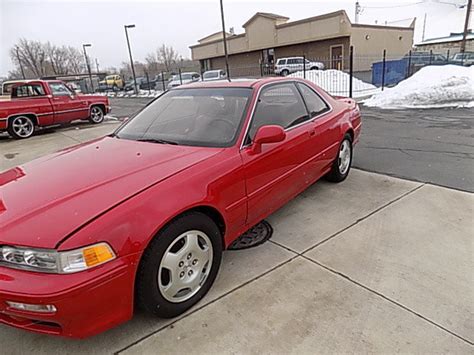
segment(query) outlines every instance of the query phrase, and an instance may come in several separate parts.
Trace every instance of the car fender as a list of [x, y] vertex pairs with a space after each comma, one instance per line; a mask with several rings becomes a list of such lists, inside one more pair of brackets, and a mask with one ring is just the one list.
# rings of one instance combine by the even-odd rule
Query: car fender
[[247, 206], [244, 174], [239, 153], [224, 152], [213, 157], [208, 161], [204, 161], [165, 180], [135, 195], [87, 223], [58, 246], [59, 250], [69, 250], [103, 241], [109, 243], [117, 254], [122, 256], [143, 251], [152, 239], [165, 225], [178, 216], [192, 209], [207, 207], [217, 211], [222, 218], [225, 225], [224, 245], [228, 245], [241, 233], [247, 229], [245, 225]]

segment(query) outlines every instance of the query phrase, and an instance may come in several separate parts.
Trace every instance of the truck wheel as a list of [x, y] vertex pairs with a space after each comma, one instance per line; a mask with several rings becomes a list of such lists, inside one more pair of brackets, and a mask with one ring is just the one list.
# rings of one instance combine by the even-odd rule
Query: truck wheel
[[9, 122], [7, 130], [10, 135], [11, 136], [16, 139], [25, 139], [31, 137], [34, 133], [36, 127], [34, 121], [30, 117], [26, 116], [19, 116], [12, 118]]
[[90, 111], [90, 114], [89, 121], [94, 124], [98, 124], [103, 122], [105, 114], [104, 115], [104, 110], [99, 106], [93, 106]]

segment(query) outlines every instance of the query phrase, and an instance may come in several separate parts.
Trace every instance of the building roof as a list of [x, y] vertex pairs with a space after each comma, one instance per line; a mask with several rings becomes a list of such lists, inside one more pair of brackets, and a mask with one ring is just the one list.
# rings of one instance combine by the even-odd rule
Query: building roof
[[259, 17], [263, 17], [275, 20], [285, 20], [285, 21], [289, 19], [288, 17], [279, 15], [277, 14], [262, 12], [257, 12], [247, 21], [241, 26], [245, 28], [248, 24], [250, 24], [255, 18]]
[[[457, 42], [462, 40], [463, 38], [463, 33], [452, 33], [448, 36], [440, 37], [428, 39], [424, 41], [417, 44], [415, 45], [417, 46], [428, 45], [442, 43]], [[470, 32], [469, 31], [466, 37], [466, 40], [474, 40], [474, 33]]]
[[[223, 32], [221, 31], [217, 31], [217, 32], [210, 34], [198, 40], [198, 42], [202, 42], [208, 40], [206, 39], [212, 38], [212, 37], [217, 35], [220, 34], [222, 35]], [[228, 37], [232, 35], [231, 33], [227, 32], [226, 33], [226, 37]]]

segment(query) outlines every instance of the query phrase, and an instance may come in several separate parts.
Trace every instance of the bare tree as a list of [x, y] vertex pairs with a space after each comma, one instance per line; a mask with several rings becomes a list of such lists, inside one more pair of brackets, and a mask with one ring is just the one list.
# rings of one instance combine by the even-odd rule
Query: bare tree
[[168, 46], [164, 44], [163, 44], [158, 48], [157, 53], [158, 62], [162, 63], [164, 66], [166, 71], [171, 71], [173, 66], [178, 61], [179, 55], [175, 49], [171, 46]]
[[20, 39], [20, 41], [10, 49], [10, 56], [15, 66], [15, 70], [11, 72], [11, 76], [16, 76], [21, 71], [20, 69], [22, 66], [26, 77], [30, 78], [64, 74], [81, 73], [84, 67], [84, 60], [80, 51], [73, 47], [64, 46], [59, 47], [49, 42], [45, 43], [23, 39]]

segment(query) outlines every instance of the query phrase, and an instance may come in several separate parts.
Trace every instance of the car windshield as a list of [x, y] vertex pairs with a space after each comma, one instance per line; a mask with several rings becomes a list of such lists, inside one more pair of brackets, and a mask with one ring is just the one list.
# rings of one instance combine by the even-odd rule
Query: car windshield
[[248, 88], [196, 88], [192, 89], [177, 89], [165, 93], [131, 120], [116, 133], [117, 138], [154, 142], [159, 143], [211, 147], [226, 147], [234, 144], [241, 126], [252, 91]]
[[211, 71], [213, 72], [208, 72], [204, 73], [203, 77], [205, 78], [203, 79], [217, 78], [219, 75], [220, 74], [216, 71]]

